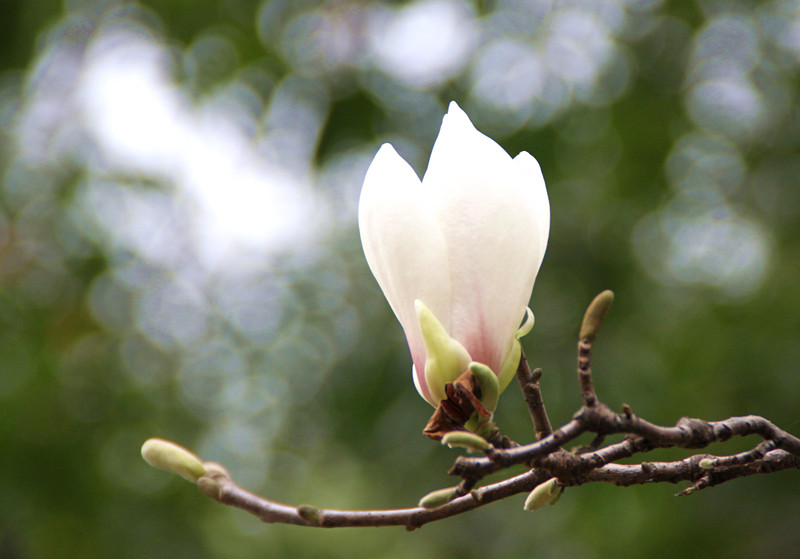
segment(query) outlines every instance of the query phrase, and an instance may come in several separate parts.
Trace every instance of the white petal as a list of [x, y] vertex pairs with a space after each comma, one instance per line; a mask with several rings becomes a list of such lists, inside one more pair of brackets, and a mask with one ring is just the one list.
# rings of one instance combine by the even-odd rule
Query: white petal
[[540, 257], [536, 266], [537, 272], [545, 253], [549, 236], [550, 222], [550, 209], [549, 200], [543, 176], [539, 165], [535, 158], [527, 152], [522, 151], [513, 160], [514, 164], [518, 167], [523, 176], [529, 180], [533, 190], [532, 194], [534, 198], [534, 205], [536, 213], [536, 219], [539, 225], [539, 255]]
[[450, 102], [448, 113], [444, 117], [440, 131], [433, 147], [428, 167], [422, 182], [430, 188], [449, 190], [449, 186], [465, 180], [485, 185], [497, 168], [507, 165], [512, 159], [494, 140], [477, 131], [466, 114], [455, 102]]
[[[473, 360], [484, 363], [498, 372], [509, 343], [525, 313], [535, 277], [542, 260], [549, 222], [549, 212], [543, 178], [535, 160], [528, 153], [514, 160], [494, 141], [477, 131], [463, 112], [452, 103], [436, 142], [423, 183], [433, 197], [438, 221], [447, 244], [452, 300], [451, 335], [467, 348]], [[444, 324], [448, 317], [437, 315]]]
[[[429, 200], [415, 172], [397, 153], [391, 145], [384, 144], [375, 157], [366, 175], [359, 203], [359, 226], [362, 243], [368, 264], [402, 326], [406, 334], [416, 369], [421, 373], [425, 370], [425, 353], [414, 307], [414, 299], [421, 299], [434, 312], [447, 316], [447, 323], [443, 322], [445, 328], [449, 327], [450, 293], [448, 264], [445, 257], [444, 241]], [[427, 391], [427, 386], [421, 386], [421, 393]]]

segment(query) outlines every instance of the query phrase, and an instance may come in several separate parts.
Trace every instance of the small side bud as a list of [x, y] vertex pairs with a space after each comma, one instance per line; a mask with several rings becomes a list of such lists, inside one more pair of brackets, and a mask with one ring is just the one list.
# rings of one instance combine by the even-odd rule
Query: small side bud
[[144, 443], [141, 450], [142, 456], [151, 466], [177, 474], [195, 484], [206, 472], [203, 462], [194, 454], [185, 448], [172, 442], [157, 438], [151, 438]]
[[197, 480], [197, 484], [201, 491], [211, 498], [215, 500], [219, 501], [222, 488], [222, 484], [219, 477], [204, 476]]
[[531, 511], [537, 510], [548, 504], [554, 504], [560, 496], [563, 488], [557, 484], [557, 478], [552, 478], [539, 485], [531, 491], [524, 504], [524, 510]]
[[317, 508], [310, 505], [301, 505], [297, 507], [297, 514], [307, 521], [317, 526], [321, 526], [322, 520], [321, 516], [321, 512]]
[[702, 469], [706, 470], [713, 469], [715, 466], [715, 460], [708, 458], [703, 458], [699, 463], [699, 467]]
[[438, 507], [446, 504], [452, 500], [457, 496], [457, 487], [452, 487], [434, 491], [427, 494], [420, 499], [418, 506], [429, 509]]
[[474, 452], [485, 452], [492, 446], [482, 437], [469, 431], [450, 431], [443, 436], [441, 442], [451, 448], [462, 447]]
[[205, 473], [197, 482], [200, 489], [208, 496], [216, 500], [220, 500], [220, 494], [225, 480], [230, 480], [230, 475], [227, 469], [215, 462], [203, 462]]
[[493, 410], [496, 408], [500, 393], [498, 377], [489, 367], [481, 363], [475, 362], [469, 362], [469, 368], [473, 375], [480, 385], [481, 391], [481, 402], [487, 410]]
[[614, 300], [614, 295], [612, 291], [606, 290], [596, 296], [587, 308], [580, 331], [579, 338], [590, 342], [594, 340], [604, 319]]

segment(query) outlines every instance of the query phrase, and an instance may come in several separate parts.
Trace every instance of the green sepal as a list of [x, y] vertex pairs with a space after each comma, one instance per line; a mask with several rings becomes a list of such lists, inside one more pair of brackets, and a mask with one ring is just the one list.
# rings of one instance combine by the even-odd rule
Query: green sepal
[[457, 379], [466, 369], [471, 360], [469, 353], [460, 343], [451, 337], [430, 309], [421, 300], [415, 300], [415, 309], [426, 352], [426, 359], [424, 372], [428, 390], [434, 402], [438, 402], [446, 398], [444, 385]]
[[520, 327], [515, 333], [512, 339], [509, 343], [510, 347], [502, 364], [500, 370], [497, 375], [500, 395], [505, 390], [515, 375], [521, 358], [521, 346], [519, 339], [529, 333], [532, 329], [535, 322], [535, 318], [530, 308], [526, 307], [525, 319]]

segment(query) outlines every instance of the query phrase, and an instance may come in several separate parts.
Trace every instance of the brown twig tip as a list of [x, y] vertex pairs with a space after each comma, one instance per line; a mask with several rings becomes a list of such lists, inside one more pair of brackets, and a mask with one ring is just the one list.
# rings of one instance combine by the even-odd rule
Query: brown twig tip
[[579, 336], [581, 340], [592, 341], [596, 338], [599, 329], [604, 319], [614, 300], [614, 293], [610, 290], [605, 290], [596, 296], [587, 308], [581, 327]]

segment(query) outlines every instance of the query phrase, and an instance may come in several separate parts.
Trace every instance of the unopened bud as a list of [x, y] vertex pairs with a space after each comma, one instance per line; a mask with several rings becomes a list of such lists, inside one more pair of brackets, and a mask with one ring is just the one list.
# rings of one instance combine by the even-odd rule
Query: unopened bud
[[205, 468], [201, 460], [194, 454], [188, 450], [172, 442], [157, 438], [151, 438], [144, 443], [141, 450], [142, 456], [150, 465], [179, 475], [191, 482], [196, 483], [198, 479], [205, 475]]
[[482, 437], [471, 432], [465, 431], [450, 431], [443, 436], [441, 442], [451, 448], [458, 447], [462, 447], [471, 451], [484, 452], [489, 449], [491, 445]]
[[715, 464], [715, 460], [708, 458], [703, 458], [699, 463], [699, 467], [706, 470], [714, 468]]
[[603, 321], [614, 300], [614, 295], [612, 291], [606, 290], [597, 295], [590, 304], [586, 311], [580, 331], [579, 338], [590, 342], [594, 340]]
[[435, 508], [446, 504], [452, 500], [457, 496], [457, 487], [452, 487], [434, 491], [427, 494], [420, 499], [418, 506], [425, 508]]
[[524, 510], [533, 511], [537, 510], [548, 504], [554, 504], [560, 496], [563, 488], [558, 485], [556, 478], [551, 478], [533, 489], [528, 496], [524, 504]]
[[317, 508], [310, 505], [301, 505], [297, 507], [297, 514], [307, 521], [317, 526], [321, 526], [321, 512]]
[[473, 375], [480, 385], [481, 393], [481, 402], [485, 408], [491, 411], [496, 408], [500, 393], [499, 386], [499, 382], [496, 374], [487, 366], [481, 363], [475, 362], [470, 362], [469, 368]]

